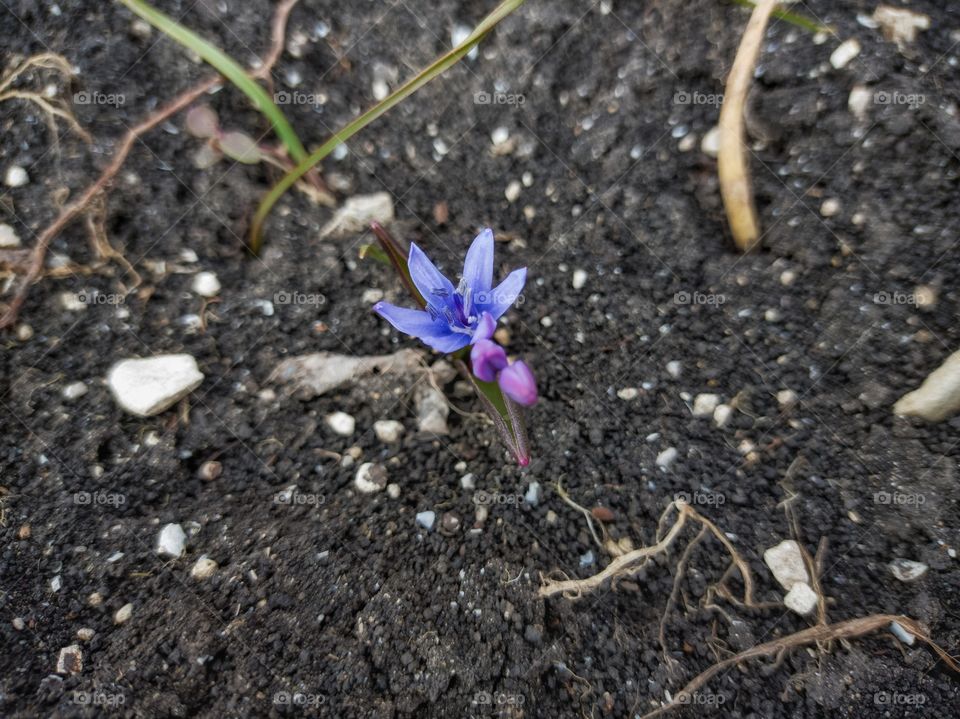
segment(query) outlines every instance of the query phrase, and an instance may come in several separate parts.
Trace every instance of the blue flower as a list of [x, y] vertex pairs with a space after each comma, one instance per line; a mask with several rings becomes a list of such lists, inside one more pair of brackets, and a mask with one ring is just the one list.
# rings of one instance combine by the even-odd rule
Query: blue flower
[[526, 267], [510, 273], [497, 287], [493, 289], [494, 237], [492, 229], [483, 230], [472, 243], [465, 258], [462, 276], [456, 288], [436, 267], [416, 244], [411, 243], [408, 265], [413, 282], [427, 304], [425, 310], [408, 309], [380, 301], [372, 308], [399, 331], [416, 337], [431, 347], [443, 353], [451, 353], [477, 341], [489, 339], [494, 333], [496, 322], [516, 300], [525, 285]]

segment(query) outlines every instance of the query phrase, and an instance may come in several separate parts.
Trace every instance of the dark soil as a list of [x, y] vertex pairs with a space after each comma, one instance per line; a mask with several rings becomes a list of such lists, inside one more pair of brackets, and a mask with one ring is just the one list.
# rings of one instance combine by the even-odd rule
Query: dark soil
[[[762, 251], [742, 257], [727, 237], [713, 161], [698, 141], [716, 122], [716, 104], [677, 104], [677, 93], [719, 94], [748, 15], [721, 0], [601, 4], [531, 1], [484, 42], [479, 57], [455, 68], [352, 141], [349, 154], [324, 166], [341, 196], [387, 190], [396, 197], [396, 235], [419, 242], [453, 274], [478, 227], [492, 225], [500, 239], [498, 273], [526, 264], [531, 274], [522, 305], [508, 315], [511, 350], [535, 367], [543, 399], [529, 414], [534, 461], [523, 471], [510, 463], [490, 426], [451, 412], [449, 437], [418, 437], [408, 381], [384, 392], [381, 380], [303, 402], [267, 382], [280, 359], [317, 350], [376, 355], [415, 345], [372, 314], [363, 290], [379, 287], [402, 302], [396, 281], [381, 265], [356, 258], [363, 235], [319, 240], [331, 212], [291, 192], [271, 218], [263, 258], [250, 260], [242, 245], [250, 212], [277, 173], [254, 165], [195, 170], [181, 115], [137, 144], [109, 198], [108, 236], [144, 276], [147, 291], [76, 313], [62, 309], [61, 292], [120, 292], [121, 271], [42, 280], [21, 313], [33, 337], [3, 336], [0, 441], [5, 526], [0, 529], [0, 715], [11, 716], [635, 717], [654, 709], [718, 658], [811, 625], [786, 609], [745, 611], [728, 602], [708, 611], [700, 602], [727, 565], [720, 544], [707, 539], [693, 555], [666, 636], [673, 666], [662, 655], [657, 633], [683, 544], [633, 578], [578, 600], [536, 598], [542, 572], [588, 577], [611, 559], [593, 543], [582, 514], [565, 504], [551, 485], [558, 481], [580, 505], [611, 508], [610, 536], [650, 545], [660, 513], [680, 491], [724, 500], [696, 507], [727, 533], [753, 569], [761, 601], [784, 596], [762, 560], [763, 550], [791, 536], [786, 501], [807, 549], [828, 540], [822, 580], [831, 622], [882, 612], [912, 615], [954, 655], [960, 638], [960, 520], [956, 497], [959, 418], [933, 425], [893, 417], [891, 405], [958, 348], [959, 9], [948, 3], [911, 2], [933, 22], [904, 52], [856, 19], [875, 4], [818, 0], [796, 6], [863, 44], [862, 54], [840, 71], [827, 61], [839, 43], [777, 21], [767, 34], [750, 109], [756, 198], [765, 232]], [[36, 109], [19, 101], [0, 104], [0, 164], [28, 167], [31, 183], [3, 191], [1, 213], [28, 245], [54, 215], [57, 187], [77, 195], [96, 175], [124, 130], [208, 72], [168, 39], [133, 35], [130, 12], [113, 3], [7, 1], [2, 12], [4, 61], [52, 49], [80, 69], [75, 91], [124, 94], [122, 106], [77, 105], [77, 116], [97, 139], [89, 149], [62, 127], [59, 156]], [[679, 715], [746, 717], [960, 716], [958, 682], [920, 642], [907, 648], [885, 632], [831, 647], [798, 648], [777, 665], [752, 662], [714, 678]], [[452, 25], [476, 23], [494, 3], [406, 4], [302, 1], [291, 17], [290, 32], [331, 28], [297, 59], [285, 53], [274, 74], [279, 89], [292, 68], [305, 78], [298, 91], [327, 95], [325, 105], [287, 108], [306, 144], [314, 146], [370, 102], [375, 63], [392, 64], [403, 78], [448, 47]], [[115, 360], [167, 352], [192, 353], [207, 378], [185, 404], [146, 421], [122, 413], [102, 381]], [[164, 2], [156, 3], [246, 62], [268, 45], [270, 2]], [[354, 491], [355, 470], [330, 457], [353, 447], [402, 487], [400, 499]], [[196, 267], [216, 272], [224, 288], [203, 332], [190, 332], [180, 319], [202, 309], [189, 284]], [[225, 125], [263, 133], [266, 127], [238, 92], [227, 87], [210, 99]], [[872, 104], [861, 122], [847, 109], [850, 89], [856, 85], [924, 97], [919, 106]], [[739, 405], [726, 427], [692, 416], [688, 398], [709, 391]], [[187, 555], [165, 562], [153, 550], [160, 527], [170, 521], [189, 530]], [[92, 260], [82, 222], [55, 240], [50, 259]], [[477, 506], [458, 480], [470, 472], [479, 490], [500, 494], [480, 532], [470, 532]], [[424, 509], [457, 514], [463, 527], [450, 535], [418, 527], [413, 516]], [[935, 306], [875, 302], [876, 293], [911, 295], [919, 284], [940, 289]], [[894, 580], [887, 563], [899, 557], [925, 562], [930, 570], [914, 584]], [[77, 642], [84, 653], [81, 673], [54, 676], [59, 650]], [[380, 443], [371, 427], [380, 418], [400, 419], [408, 430], [399, 444]], [[335, 436], [322, 420], [337, 409], [357, 417], [354, 437]], [[323, 293], [323, 305], [257, 305], [282, 293]], [[490, 133], [505, 125], [518, 145], [511, 155], [492, 155]], [[475, 92], [522, 94], [523, 104], [475, 104]], [[189, 570], [202, 554], [220, 564], [212, 579], [195, 580]], [[544, 487], [539, 505], [512, 501], [533, 479]], [[510, 204], [504, 188], [529, 171], [532, 183]], [[275, 495], [291, 485], [312, 504], [277, 504]], [[224, 465], [219, 479], [199, 479], [197, 469], [212, 458]], [[673, 445], [680, 455], [667, 472], [655, 466], [656, 455]], [[76, 495], [122, 496], [122, 504], [82, 504]], [[90, 392], [69, 402], [60, 391], [80, 379]], [[782, 411], [775, 394], [793, 389], [801, 401]], [[839, 199], [840, 213], [824, 219], [820, 204]], [[117, 626], [113, 613], [130, 602], [133, 617]], [[570, 286], [575, 268], [589, 273], [582, 290]], [[438, 201], [450, 207], [445, 225], [433, 216]], [[690, 151], [678, 147], [687, 131], [698, 135]], [[885, 502], [894, 491], [923, 503]], [[702, 304], [678, 302], [678, 293], [699, 294]]]

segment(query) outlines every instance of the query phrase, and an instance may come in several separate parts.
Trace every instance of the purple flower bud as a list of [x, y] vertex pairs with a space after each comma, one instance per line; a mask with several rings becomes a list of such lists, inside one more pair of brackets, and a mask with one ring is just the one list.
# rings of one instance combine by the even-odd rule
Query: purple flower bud
[[489, 339], [480, 339], [471, 347], [471, 364], [474, 375], [482, 381], [493, 382], [497, 373], [507, 367], [508, 361], [504, 349]]
[[535, 379], [531, 370], [522, 360], [518, 360], [501, 371], [498, 378], [498, 383], [504, 394], [517, 403], [526, 406], [531, 406], [537, 401], [538, 395]]
[[476, 328], [472, 336], [471, 340], [472, 344], [482, 340], [489, 340], [493, 335], [496, 328], [496, 321], [489, 312], [483, 312], [478, 320]]

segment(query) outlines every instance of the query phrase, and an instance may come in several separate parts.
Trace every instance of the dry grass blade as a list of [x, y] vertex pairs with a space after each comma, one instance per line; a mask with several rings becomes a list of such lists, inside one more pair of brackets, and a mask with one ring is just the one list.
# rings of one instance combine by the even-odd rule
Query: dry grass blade
[[726, 84], [724, 100], [719, 119], [720, 141], [718, 156], [718, 170], [721, 193], [732, 235], [738, 248], [744, 252], [752, 250], [758, 243], [760, 236], [759, 224], [754, 203], [745, 142], [744, 109], [765, 30], [776, 5], [775, 0], [761, 0], [754, 9], [742, 39]]

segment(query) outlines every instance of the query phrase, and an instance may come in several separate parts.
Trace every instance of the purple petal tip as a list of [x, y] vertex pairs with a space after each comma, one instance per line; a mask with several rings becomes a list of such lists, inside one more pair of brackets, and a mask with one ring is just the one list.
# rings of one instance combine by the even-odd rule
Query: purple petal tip
[[536, 403], [538, 396], [536, 381], [531, 370], [522, 360], [518, 360], [501, 371], [498, 380], [501, 390], [513, 401], [524, 406], [530, 406]]

